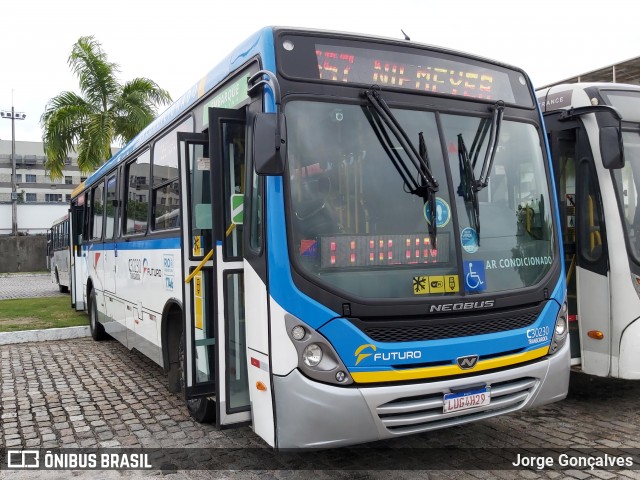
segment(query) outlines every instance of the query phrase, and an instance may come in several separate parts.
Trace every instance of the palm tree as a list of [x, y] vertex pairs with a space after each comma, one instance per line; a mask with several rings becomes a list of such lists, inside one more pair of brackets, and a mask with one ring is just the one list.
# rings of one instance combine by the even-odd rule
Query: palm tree
[[170, 94], [148, 78], [137, 78], [122, 85], [117, 79], [118, 65], [109, 61], [100, 44], [93, 36], [80, 37], [73, 47], [67, 63], [79, 80], [81, 94], [65, 91], [50, 99], [40, 120], [43, 131], [44, 150], [47, 157], [45, 167], [52, 179], [61, 178], [65, 159], [75, 146], [78, 156], [78, 167], [85, 174], [94, 170], [112, 156], [111, 147], [112, 143], [123, 145], [134, 137], [156, 117], [157, 107], [171, 102]]

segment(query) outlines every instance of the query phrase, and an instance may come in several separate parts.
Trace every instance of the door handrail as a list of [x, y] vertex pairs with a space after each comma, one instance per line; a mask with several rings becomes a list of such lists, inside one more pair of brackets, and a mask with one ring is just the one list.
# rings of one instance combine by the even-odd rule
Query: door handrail
[[214, 252], [213, 248], [203, 259], [200, 263], [189, 276], [185, 278], [185, 283], [190, 283], [193, 278], [199, 273], [206, 263], [207, 262], [211, 259], [214, 253]]

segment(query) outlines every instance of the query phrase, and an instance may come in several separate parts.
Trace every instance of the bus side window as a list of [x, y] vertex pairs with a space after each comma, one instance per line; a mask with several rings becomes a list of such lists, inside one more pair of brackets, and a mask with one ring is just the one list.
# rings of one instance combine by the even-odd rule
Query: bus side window
[[88, 192], [84, 194], [84, 200], [85, 210], [83, 218], [82, 233], [82, 237], [84, 242], [88, 241], [90, 237], [90, 228], [91, 208], [90, 197]]
[[111, 240], [117, 233], [116, 226], [117, 204], [118, 206], [117, 197], [117, 176], [115, 175], [109, 177], [106, 184], [105, 222], [105, 240]]
[[176, 138], [178, 132], [193, 132], [193, 119], [189, 116], [185, 121], [158, 140], [153, 147], [153, 172], [151, 201], [152, 205], [152, 230], [156, 231], [179, 227], [181, 214], [180, 207], [181, 192], [178, 176], [178, 156]]
[[150, 152], [148, 150], [142, 154], [133, 162], [128, 164], [125, 168], [126, 193], [127, 192], [123, 224], [122, 228], [124, 234], [128, 235], [145, 233], [147, 229], [149, 200], [150, 170]]
[[102, 182], [92, 189], [92, 211], [93, 215], [91, 227], [91, 240], [102, 240], [104, 211], [104, 183]]

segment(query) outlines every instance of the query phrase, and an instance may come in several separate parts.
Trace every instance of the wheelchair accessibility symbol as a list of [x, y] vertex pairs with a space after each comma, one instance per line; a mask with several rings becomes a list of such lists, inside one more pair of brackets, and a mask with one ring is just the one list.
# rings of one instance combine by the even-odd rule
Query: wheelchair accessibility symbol
[[465, 290], [471, 292], [480, 292], [486, 290], [486, 278], [484, 261], [464, 261], [464, 272]]

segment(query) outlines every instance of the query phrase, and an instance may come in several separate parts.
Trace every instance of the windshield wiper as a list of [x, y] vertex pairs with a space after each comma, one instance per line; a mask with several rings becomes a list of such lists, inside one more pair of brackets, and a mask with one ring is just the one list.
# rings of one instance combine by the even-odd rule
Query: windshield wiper
[[[432, 243], [435, 247], [437, 229], [436, 224], [436, 208], [435, 195], [438, 190], [439, 186], [432, 173], [423, 134], [419, 132], [419, 152], [415, 147], [402, 127], [380, 95], [378, 90], [370, 89], [362, 92], [377, 115], [365, 114], [377, 137], [402, 179], [409, 192], [422, 198], [425, 204], [429, 203], [429, 218], [433, 219], [428, 223]], [[418, 179], [414, 178], [408, 165], [387, 133], [387, 131], [391, 132], [417, 170]]]
[[[488, 186], [490, 175], [497, 150], [499, 139], [501, 125], [504, 114], [504, 102], [500, 100], [496, 102], [493, 107], [493, 113], [491, 121], [489, 138], [480, 176], [477, 180], [477, 192]], [[477, 146], [478, 152], [484, 140], [488, 123], [488, 119], [484, 119], [481, 123], [484, 132], [481, 141]], [[477, 133], [472, 146], [472, 155], [478, 135]], [[477, 152], [472, 166], [475, 168], [477, 157]]]
[[[480, 218], [478, 192], [488, 186], [490, 175], [497, 150], [504, 111], [504, 101], [499, 101], [492, 106], [493, 114], [490, 120], [485, 118], [481, 120], [475, 135], [470, 152], [467, 151], [462, 135], [458, 134], [458, 151], [461, 182], [457, 192], [467, 201], [472, 204], [474, 225], [478, 238], [478, 244], [480, 240]], [[474, 172], [480, 149], [489, 131], [489, 138], [480, 175], [476, 180]]]
[[458, 151], [460, 175], [461, 181], [458, 190], [458, 194], [464, 198], [465, 202], [469, 202], [472, 204], [473, 216], [473, 226], [478, 236], [478, 244], [480, 240], [480, 226], [477, 182], [475, 178], [473, 167], [471, 163], [470, 157], [465, 145], [462, 134], [458, 134]]

